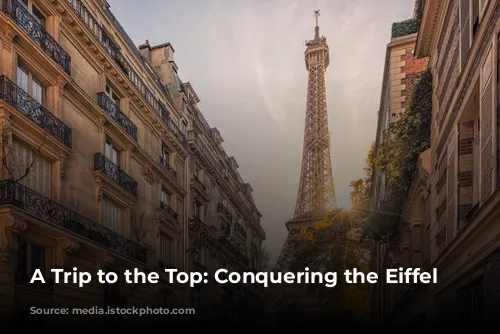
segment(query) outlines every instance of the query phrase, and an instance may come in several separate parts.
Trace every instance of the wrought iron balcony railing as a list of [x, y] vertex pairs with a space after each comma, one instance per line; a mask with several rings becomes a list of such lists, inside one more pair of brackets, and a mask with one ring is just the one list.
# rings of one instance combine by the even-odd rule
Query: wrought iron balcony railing
[[2, 75], [0, 78], [0, 98], [12, 106], [45, 131], [55, 137], [66, 146], [71, 148], [72, 142], [72, 130], [58, 118], [47, 110], [39, 103], [30, 96], [23, 90], [12, 82], [6, 77]]
[[235, 226], [235, 232], [239, 235], [245, 239], [247, 238], [247, 231], [240, 225], [242, 224], [236, 223]]
[[127, 174], [115, 164], [101, 153], [96, 153], [94, 156], [94, 171], [100, 171], [106, 176], [110, 178], [124, 189], [134, 196], [137, 196], [137, 182], [131, 177]]
[[219, 171], [220, 169], [218, 164], [215, 159], [213, 154], [211, 151], [198, 135], [193, 131], [191, 131], [187, 134], [189, 134], [189, 140], [190, 142], [199, 153], [199, 154], [203, 155], [205, 159], [209, 161], [209, 162], [215, 170]]
[[239, 250], [237, 246], [236, 246], [226, 237], [220, 237], [218, 240], [219, 244], [226, 249], [238, 260], [247, 265], [249, 264], [249, 259]]
[[110, 97], [103, 92], [98, 93], [98, 103], [101, 108], [124, 130], [133, 140], [137, 142], [137, 129], [136, 125], [132, 122], [126, 114], [121, 111], [119, 107], [114, 103]]
[[192, 183], [195, 187], [199, 187], [201, 191], [205, 192], [207, 191], [207, 187], [205, 183], [200, 180], [196, 175], [193, 175], [192, 178]]
[[222, 215], [226, 217], [229, 221], [232, 221], [232, 215], [227, 207], [222, 203], [218, 203], [217, 208], [217, 212]]
[[194, 232], [198, 232], [204, 236], [205, 238], [209, 238], [209, 239], [213, 238], [213, 237], [216, 232], [216, 228], [213, 226], [208, 225], [204, 222], [198, 217], [194, 216], [189, 220], [188, 224], [188, 228], [189, 230]]
[[161, 201], [160, 200], [159, 205], [161, 210], [166, 213], [175, 220], [177, 221], [178, 217], [178, 213], [173, 210], [169, 205]]
[[108, 249], [141, 262], [146, 262], [147, 253], [145, 248], [91, 220], [50, 199], [49, 199], [29, 188], [11, 180], [0, 181], [0, 205], [11, 205], [23, 210], [41, 220], [69, 231]]
[[[70, 5], [75, 13], [109, 54], [128, 77], [130, 81], [137, 90], [150, 105], [163, 122], [178, 138], [185, 147], [187, 144], [186, 137], [168, 115], [167, 107], [158, 99], [135, 71], [122, 54], [120, 49], [107, 34], [91, 13], [80, 0], [66, 0]], [[166, 88], [159, 83], [160, 88], [163, 92]]]
[[165, 170], [166, 170], [175, 178], [177, 177], [177, 173], [169, 163], [163, 158], [165, 157], [160, 156], [160, 163]]
[[43, 49], [52, 59], [62, 67], [67, 74], [71, 75], [71, 58], [67, 52], [62, 47], [42, 26], [29, 12], [18, 0], [2, 0], [2, 11], [13, 19], [19, 27], [25, 31], [31, 39]]

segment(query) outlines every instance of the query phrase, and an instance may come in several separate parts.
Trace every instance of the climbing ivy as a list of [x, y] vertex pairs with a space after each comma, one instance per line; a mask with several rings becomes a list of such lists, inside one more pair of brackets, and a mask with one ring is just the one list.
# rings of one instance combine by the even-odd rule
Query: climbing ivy
[[399, 22], [392, 23], [392, 38], [400, 37], [416, 33], [418, 32], [420, 24], [420, 20], [415, 18], [414, 18]]
[[411, 100], [409, 110], [396, 121], [391, 124], [388, 132], [384, 134], [383, 139], [377, 150], [373, 165], [386, 177], [387, 190], [385, 199], [378, 210], [369, 214], [365, 224], [365, 231], [371, 238], [378, 239], [394, 232], [400, 219], [401, 211], [407, 197], [419, 156], [425, 150], [430, 147], [430, 140], [432, 105], [432, 74], [428, 68], [422, 75], [415, 87]]

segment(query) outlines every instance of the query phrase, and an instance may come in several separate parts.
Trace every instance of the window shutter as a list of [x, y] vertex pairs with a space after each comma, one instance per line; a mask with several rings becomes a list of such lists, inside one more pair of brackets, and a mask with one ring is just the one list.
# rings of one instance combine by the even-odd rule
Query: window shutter
[[464, 67], [467, 59], [471, 41], [470, 34], [470, 5], [469, 0], [460, 0], [460, 49], [461, 71]]
[[484, 203], [492, 194], [494, 185], [494, 159], [493, 152], [494, 148], [493, 141], [493, 104], [492, 55], [492, 50], [490, 50], [481, 71], [480, 81], [481, 85], [480, 94], [480, 131], [479, 135], [480, 155], [480, 204]]
[[458, 144], [457, 139], [457, 133], [456, 128], [453, 128], [450, 141], [448, 145], [447, 154], [448, 154], [447, 171], [447, 202], [446, 223], [446, 227], [447, 243], [448, 245], [455, 236], [457, 213], [456, 203], [457, 185], [457, 148]]
[[124, 209], [116, 203], [107, 197], [103, 197], [103, 225], [109, 229], [119, 234], [123, 233]]
[[[29, 146], [13, 138], [12, 150], [13, 148], [13, 165], [12, 169], [14, 179], [19, 180], [20, 183], [48, 198], [51, 198], [51, 162]], [[25, 175], [27, 168], [30, 172], [26, 175]]]
[[484, 12], [487, 6], [488, 2], [488, 0], [479, 0], [479, 22], [481, 22], [484, 14]]

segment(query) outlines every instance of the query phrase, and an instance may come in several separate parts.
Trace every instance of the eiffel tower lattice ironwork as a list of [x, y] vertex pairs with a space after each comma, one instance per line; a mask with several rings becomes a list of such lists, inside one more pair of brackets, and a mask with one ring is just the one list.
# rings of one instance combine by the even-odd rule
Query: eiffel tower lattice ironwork
[[318, 22], [319, 10], [315, 10], [314, 14], [316, 19], [315, 36], [313, 40], [306, 41], [305, 64], [308, 71], [308, 82], [304, 138], [301, 174], [296, 205], [293, 219], [286, 223], [289, 234], [278, 260], [275, 270], [286, 270], [287, 264], [292, 256], [291, 238], [299, 229], [312, 227], [316, 221], [320, 219], [328, 212], [336, 207], [335, 192], [330, 152], [330, 135], [328, 125], [327, 96], [326, 89], [326, 69], [329, 64], [329, 49], [324, 36], [320, 36]]

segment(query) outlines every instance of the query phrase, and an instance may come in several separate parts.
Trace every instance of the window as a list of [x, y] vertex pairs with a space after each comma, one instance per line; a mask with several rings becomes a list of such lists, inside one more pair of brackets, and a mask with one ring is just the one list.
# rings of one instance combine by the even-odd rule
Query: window
[[31, 15], [35, 20], [38, 23], [43, 27], [45, 27], [45, 17], [38, 8], [34, 5], [32, 0], [21, 0], [17, 2], [22, 5]]
[[12, 147], [12, 175], [14, 179], [19, 181], [23, 185], [37, 192], [46, 197], [51, 198], [51, 179], [52, 175], [51, 170], [52, 165], [50, 160], [42, 156], [40, 152], [23, 143], [15, 138], [13, 138]]
[[17, 71], [17, 85], [29, 95], [36, 101], [41, 104], [43, 104], [44, 96], [44, 86], [24, 67], [20, 64], [18, 64]]
[[480, 152], [479, 148], [480, 128], [480, 121], [478, 117], [474, 123], [474, 130], [473, 153], [473, 206], [479, 202], [480, 194], [479, 190], [480, 180]]
[[[114, 305], [124, 306], [126, 303], [126, 298], [125, 293], [126, 287], [125, 283], [123, 279], [123, 273], [115, 271], [118, 275], [118, 279], [114, 284], [106, 283], [104, 285], [104, 301]], [[112, 269], [108, 271], [113, 271]]]
[[472, 3], [472, 25], [473, 23], [472, 32], [472, 36], [474, 37], [476, 33], [480, 23], [480, 15], [479, 0], [473, 0]]
[[173, 261], [173, 250], [174, 240], [171, 238], [166, 234], [164, 232], [160, 232], [160, 246], [159, 259], [165, 263], [165, 264], [169, 264], [171, 265]]
[[169, 163], [169, 158], [170, 154], [168, 150], [165, 146], [162, 146], [162, 156], [161, 154], [162, 159], [165, 163]]
[[[36, 269], [40, 269], [44, 275], [46, 268], [45, 250], [44, 248], [31, 244], [20, 238], [18, 247], [18, 251], [16, 255], [16, 259], [15, 266], [16, 271], [15, 275], [16, 283], [21, 284], [28, 284], [30, 281]], [[39, 281], [33, 284], [44, 284]]]
[[176, 161], [175, 164], [175, 168], [177, 176], [177, 178], [178, 182], [182, 185], [184, 185], [184, 174], [183, 165], [178, 161]]
[[112, 144], [110, 139], [109, 138], [106, 138], [105, 149], [105, 157], [107, 158], [116, 165], [118, 166], [119, 164], [119, 150]]
[[476, 320], [476, 321], [481, 319], [483, 314], [483, 304], [484, 300], [483, 295], [483, 290], [482, 277], [478, 278], [467, 289], [469, 299], [468, 308], [468, 316], [469, 320]]
[[170, 194], [167, 189], [163, 186], [162, 188], [161, 197], [161, 202], [166, 205], [169, 206], [170, 204]]
[[201, 179], [201, 172], [202, 170], [200, 166], [198, 165], [196, 165], [195, 168], [195, 176], [200, 179]]
[[500, 187], [500, 37], [497, 41], [498, 48], [497, 53], [497, 108], [496, 110], [497, 114], [497, 125], [496, 123], [497, 129], [497, 167], [497, 187]]
[[203, 215], [202, 204], [201, 206], [198, 202], [194, 201], [193, 204], [193, 213], [194, 217], [198, 218], [203, 221]]
[[206, 253], [205, 248], [201, 243], [197, 243], [196, 248], [195, 258], [194, 260], [200, 264], [204, 266], [206, 265]]
[[106, 84], [105, 93], [117, 106], [119, 103], [119, 98], [117, 94], [114, 91], [109, 84]]
[[103, 197], [102, 211], [103, 213], [102, 218], [102, 222], [104, 226], [113, 231], [119, 234], [123, 234], [124, 208], [106, 196]]

